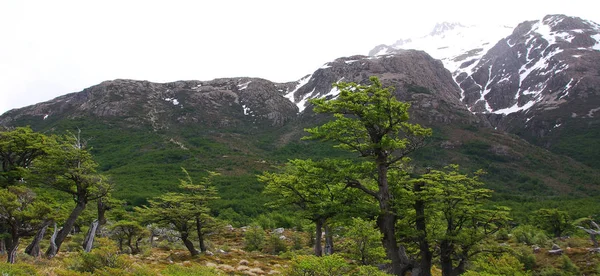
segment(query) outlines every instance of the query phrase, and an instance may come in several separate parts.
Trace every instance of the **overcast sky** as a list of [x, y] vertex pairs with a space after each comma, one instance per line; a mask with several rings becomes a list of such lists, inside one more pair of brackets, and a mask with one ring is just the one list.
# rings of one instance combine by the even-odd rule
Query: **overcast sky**
[[106, 80], [121, 78], [165, 82], [180, 80], [209, 80], [221, 77], [259, 77], [278, 82], [293, 81], [311, 73], [325, 63], [339, 57], [366, 53], [378, 44], [390, 44], [398, 39], [424, 35], [432, 29], [436, 22], [451, 21], [471, 24], [482, 22], [515, 26], [521, 21], [541, 19], [544, 15], [560, 13], [589, 19], [600, 23], [599, 5], [590, 0], [504, 0], [494, 1], [370, 0], [366, 1], [302, 0], [275, 1], [257, 0], [183, 1], [120, 1], [1, 0], [0, 5], [0, 112], [48, 100], [60, 95], [78, 91]]

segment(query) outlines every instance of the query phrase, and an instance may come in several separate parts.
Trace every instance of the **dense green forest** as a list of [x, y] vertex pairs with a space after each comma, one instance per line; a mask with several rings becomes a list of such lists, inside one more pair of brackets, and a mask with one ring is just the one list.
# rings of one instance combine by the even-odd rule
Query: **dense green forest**
[[[560, 195], [544, 186], [542, 177], [567, 178], [563, 171], [545, 171], [539, 152], [528, 151], [520, 161], [529, 167], [516, 174], [508, 170], [515, 160], [488, 153], [496, 136], [468, 141], [461, 149], [461, 166], [451, 163], [457, 157], [428, 146], [434, 140], [453, 134], [444, 129], [433, 129], [409, 121], [410, 104], [396, 100], [390, 88], [383, 87], [377, 78], [371, 78], [371, 85], [339, 82], [333, 85], [341, 92], [337, 99], [312, 99], [315, 113], [326, 115], [328, 119], [307, 127], [305, 138], [272, 149], [274, 134], [255, 137], [255, 144], [239, 139], [239, 144], [227, 146], [208, 135], [202, 136], [191, 130], [185, 139], [195, 147], [183, 153], [176, 141], [166, 146], [158, 136], [149, 134], [142, 128], [101, 140], [86, 138], [86, 131], [99, 131], [109, 127], [83, 120], [71, 120], [64, 131], [34, 131], [28, 127], [4, 129], [0, 132], [0, 229], [1, 233], [0, 249], [6, 261], [0, 268], [4, 275], [272, 275], [588, 275], [600, 273], [596, 235], [600, 233], [596, 187], [589, 187], [596, 173], [578, 169], [579, 174], [565, 180], [574, 188], [566, 195]], [[257, 147], [258, 157], [244, 151], [245, 147]], [[461, 133], [481, 132], [477, 128], [465, 127]], [[158, 149], [150, 154], [140, 154], [140, 150]], [[221, 133], [231, 139], [236, 133]], [[564, 167], [576, 166], [564, 161]]]

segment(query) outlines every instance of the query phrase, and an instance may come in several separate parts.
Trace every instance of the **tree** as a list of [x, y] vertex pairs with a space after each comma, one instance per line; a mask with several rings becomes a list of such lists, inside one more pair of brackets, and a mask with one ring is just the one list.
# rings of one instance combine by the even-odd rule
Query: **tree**
[[112, 238], [118, 240], [119, 250], [123, 253], [123, 243], [129, 247], [131, 254], [138, 254], [140, 251], [139, 244], [142, 239], [147, 236], [149, 231], [142, 226], [136, 221], [132, 219], [130, 220], [121, 220], [115, 223], [110, 226]]
[[[359, 153], [359, 157], [366, 159], [372, 170], [372, 174], [354, 177], [353, 166], [347, 167], [348, 176], [346, 180], [347, 186], [361, 191], [375, 199], [379, 206], [379, 214], [377, 218], [377, 225], [383, 236], [382, 241], [387, 257], [391, 260], [392, 272], [397, 275], [402, 275], [412, 268], [413, 264], [406, 254], [404, 248], [399, 246], [396, 237], [396, 223], [399, 216], [394, 208], [394, 201], [402, 200], [393, 196], [394, 183], [389, 183], [390, 170], [401, 169], [407, 161], [407, 155], [421, 147], [426, 137], [431, 135], [431, 130], [408, 122], [409, 118], [408, 110], [411, 104], [399, 101], [393, 96], [391, 88], [383, 88], [381, 82], [375, 77], [370, 77], [371, 85], [366, 86], [353, 83], [340, 82], [332, 85], [340, 91], [338, 98], [332, 100], [320, 99], [314, 99], [309, 102], [315, 105], [314, 111], [318, 113], [333, 114], [334, 119], [318, 127], [306, 129], [309, 135], [306, 139], [313, 139], [336, 142], [339, 148]], [[370, 187], [366, 184], [364, 179], [370, 179], [373, 175], [376, 182], [376, 187]]]
[[0, 131], [0, 185], [3, 189], [11, 185], [14, 185], [25, 178], [28, 173], [28, 169], [35, 160], [47, 154], [48, 152], [55, 143], [54, 137], [49, 137], [43, 134], [35, 132], [28, 127], [20, 127], [10, 131]]
[[599, 245], [596, 236], [600, 235], [600, 227], [595, 221], [590, 218], [585, 218], [577, 220], [578, 224], [589, 224], [588, 228], [579, 225], [576, 227], [583, 230], [590, 235], [590, 239], [592, 242], [595, 249], [595, 250], [599, 250]]
[[[508, 209], [500, 207], [489, 209], [484, 206], [485, 200], [491, 197], [492, 191], [483, 187], [483, 183], [478, 178], [483, 172], [479, 171], [473, 176], [460, 173], [458, 165], [449, 165], [445, 171], [433, 170], [425, 174], [419, 179], [413, 181], [422, 185], [415, 190], [416, 202], [423, 202], [423, 208], [421, 214], [430, 214], [430, 223], [423, 228], [417, 225], [418, 240], [420, 244], [421, 258], [432, 257], [432, 248], [439, 248], [440, 263], [442, 271], [442, 275], [446, 276], [463, 274], [466, 270], [466, 265], [472, 257], [486, 250], [482, 242], [504, 227], [508, 221]], [[419, 210], [417, 207], [417, 224], [419, 220]], [[431, 264], [427, 269], [424, 265], [421, 269], [429, 271]], [[431, 263], [431, 258], [427, 261]]]
[[[56, 146], [55, 137], [42, 134], [35, 132], [29, 127], [19, 127], [11, 130], [0, 131], [0, 188], [8, 189], [11, 186], [24, 182], [31, 181], [29, 178], [31, 165], [37, 160], [46, 155], [55, 144]], [[8, 231], [11, 226], [0, 223], [0, 233], [9, 235]], [[6, 244], [10, 244], [11, 240], [7, 238], [0, 239], [0, 251], [4, 249]], [[45, 224], [40, 225], [39, 235], [35, 235], [42, 237], [49, 222], [48, 220]], [[35, 248], [32, 248], [26, 252], [33, 252], [35, 255]]]
[[[323, 252], [321, 240], [323, 228], [328, 229], [328, 220], [337, 215], [349, 210], [348, 206], [352, 203], [352, 207], [356, 210], [360, 209], [361, 204], [360, 195], [353, 191], [347, 189], [342, 177], [335, 173], [334, 167], [341, 163], [336, 160], [327, 160], [319, 161], [294, 159], [289, 161], [283, 168], [281, 172], [274, 173], [266, 172], [259, 176], [259, 180], [266, 184], [263, 193], [275, 199], [266, 205], [273, 207], [285, 207], [294, 206], [299, 209], [301, 216], [309, 220], [315, 224], [315, 235], [316, 239], [314, 250], [315, 256], [321, 256]], [[326, 246], [332, 250], [333, 246], [331, 239], [326, 239], [331, 243]]]
[[196, 255], [199, 253], [189, 238], [195, 228], [201, 251], [205, 251], [204, 237], [207, 224], [212, 219], [209, 215], [210, 211], [209, 204], [213, 200], [218, 198], [216, 190], [212, 185], [212, 178], [219, 174], [210, 172], [208, 176], [199, 184], [194, 184], [191, 178], [185, 169], [182, 169], [187, 178], [180, 181], [180, 187], [188, 192], [186, 193], [168, 193], [150, 200], [148, 206], [138, 207], [134, 208], [143, 216], [145, 221], [150, 222], [173, 226], [179, 233], [182, 241], [192, 256]]
[[352, 223], [345, 233], [346, 242], [343, 245], [346, 249], [350, 258], [356, 260], [360, 261], [361, 265], [376, 265], [384, 262], [385, 257], [385, 252], [381, 244], [381, 233], [376, 228], [374, 222], [364, 220], [360, 218], [353, 218]]
[[543, 209], [537, 210], [534, 214], [534, 220], [538, 226], [542, 229], [547, 231], [557, 238], [563, 236], [565, 232], [569, 231], [574, 227], [571, 223], [571, 219], [568, 213], [555, 208], [551, 209]]
[[96, 172], [97, 164], [93, 159], [90, 153], [86, 150], [87, 144], [85, 140], [81, 139], [79, 131], [77, 135], [66, 135], [59, 141], [59, 145], [51, 150], [48, 155], [43, 158], [43, 162], [37, 162], [34, 167], [34, 171], [38, 174], [44, 184], [52, 188], [70, 195], [75, 203], [74, 208], [51, 244], [45, 254], [49, 257], [53, 257], [59, 251], [62, 244], [68, 234], [72, 229], [79, 215], [83, 212], [90, 201], [96, 200], [106, 196], [112, 188], [111, 183], [102, 175]]
[[15, 264], [17, 251], [21, 237], [28, 236], [32, 236], [43, 225], [45, 220], [51, 215], [52, 211], [47, 203], [36, 200], [36, 194], [26, 187], [18, 186], [11, 186], [6, 189], [0, 189], [0, 221], [8, 226], [8, 241], [7, 245], [8, 251], [8, 256], [7, 261]]

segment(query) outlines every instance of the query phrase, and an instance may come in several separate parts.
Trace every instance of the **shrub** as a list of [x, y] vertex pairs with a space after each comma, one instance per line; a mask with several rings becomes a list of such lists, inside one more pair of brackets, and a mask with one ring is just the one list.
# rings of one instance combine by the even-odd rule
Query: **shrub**
[[284, 274], [290, 276], [302, 276], [306, 275], [319, 276], [327, 276], [348, 275], [351, 268], [341, 256], [337, 254], [320, 257], [309, 255], [301, 255], [293, 258], [288, 268]]
[[301, 234], [297, 232], [294, 232], [291, 237], [293, 245], [292, 244], [292, 249], [294, 250], [298, 250], [302, 249], [304, 245], [303, 243], [303, 239]]
[[363, 276], [384, 276], [391, 275], [379, 270], [377, 267], [371, 266], [359, 266], [357, 269], [357, 271], [354, 271], [353, 270], [352, 275]]
[[168, 265], [161, 273], [162, 275], [169, 276], [205, 276], [222, 275], [226, 275], [213, 268], [200, 265], [195, 265], [187, 267], [182, 266], [178, 265]]
[[348, 228], [345, 236], [346, 240], [341, 245], [348, 257], [359, 262], [363, 265], [368, 265], [379, 264], [385, 262], [386, 258], [385, 250], [382, 246], [381, 241], [382, 235], [375, 227], [375, 223], [372, 221], [366, 221], [360, 218], [352, 218], [352, 225]]
[[250, 251], [259, 251], [263, 249], [263, 247], [265, 239], [265, 234], [263, 229], [260, 225], [256, 224], [253, 224], [248, 227], [246, 232], [245, 233], [244, 237], [245, 243], [245, 250]]
[[98, 243], [102, 245], [88, 253], [82, 252], [71, 257], [67, 261], [69, 269], [80, 272], [89, 272], [91, 273], [98, 272], [105, 268], [114, 268], [118, 270], [125, 270], [131, 265], [127, 260], [118, 254], [118, 250], [116, 246], [104, 241], [107, 238], [98, 238]]
[[511, 275], [518, 276], [523, 275], [528, 275], [524, 270], [524, 266], [517, 258], [506, 253], [505, 253], [497, 257], [490, 255], [481, 256], [472, 263], [470, 270], [463, 275]]
[[0, 263], [0, 271], [2, 276], [6, 275], [7, 276], [25, 276], [38, 275], [38, 274], [34, 266], [28, 264], [20, 263], [14, 264], [4, 263]]
[[278, 255], [279, 254], [287, 251], [287, 245], [286, 245], [284, 240], [280, 239], [280, 238], [277, 234], [274, 234], [270, 235], [263, 249], [263, 252], [274, 255]]
[[549, 240], [544, 231], [537, 228], [531, 225], [522, 225], [513, 229], [512, 232], [513, 237], [515, 238], [517, 242], [524, 243], [530, 245], [536, 244], [542, 246], [548, 244]]

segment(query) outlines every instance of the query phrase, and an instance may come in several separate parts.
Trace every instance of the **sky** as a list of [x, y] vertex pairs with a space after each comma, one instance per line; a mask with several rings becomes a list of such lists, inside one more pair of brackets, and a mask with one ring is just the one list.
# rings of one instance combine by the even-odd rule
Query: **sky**
[[498, 24], [514, 26], [523, 21], [540, 19], [547, 14], [563, 14], [580, 17], [600, 23], [599, 5], [590, 0], [558, 1], [554, 0], [450, 1], [416, 0], [412, 1], [394, 0], [277, 0], [163, 1], [141, 0], [66, 1], [60, 0], [1, 0], [0, 5], [0, 114], [9, 110], [49, 100], [61, 95], [82, 90], [106, 80], [130, 79], [166, 82], [181, 80], [208, 80], [225, 77], [258, 77], [277, 82], [295, 81], [312, 72], [327, 62], [341, 57], [359, 54], [366, 55], [375, 45], [392, 43], [399, 39], [425, 35], [439, 22], [459, 22], [463, 24]]

